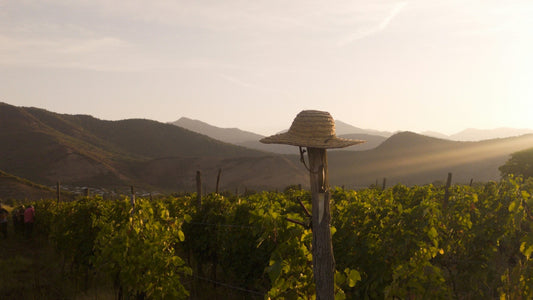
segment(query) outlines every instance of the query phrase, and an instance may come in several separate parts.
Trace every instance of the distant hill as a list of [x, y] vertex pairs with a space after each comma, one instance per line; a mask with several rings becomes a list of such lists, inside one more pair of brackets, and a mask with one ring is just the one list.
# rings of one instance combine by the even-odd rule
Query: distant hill
[[331, 180], [332, 184], [351, 186], [368, 186], [378, 180], [381, 185], [381, 179], [386, 178], [389, 185], [400, 183], [409, 185], [422, 184], [445, 180], [448, 172], [453, 172], [453, 183], [468, 183], [471, 179], [482, 182], [499, 179], [498, 167], [505, 163], [511, 153], [533, 147], [533, 134], [510, 138], [489, 140], [477, 142], [462, 142], [439, 139], [408, 132], [402, 132], [392, 136], [375, 149], [358, 152], [339, 151], [328, 154]]
[[347, 150], [360, 151], [373, 149], [377, 147], [387, 139], [388, 138], [382, 137], [384, 136], [365, 134], [360, 134], [354, 133], [356, 134], [345, 134], [339, 135], [339, 137], [348, 139], [363, 140], [366, 142], [364, 143], [355, 145], [345, 148], [341, 149], [343, 150]]
[[202, 183], [207, 192], [214, 192], [218, 170], [221, 169], [221, 190], [238, 191], [242, 193], [245, 189], [260, 190], [267, 190], [282, 189], [289, 185], [296, 184], [306, 185], [309, 181], [307, 172], [298, 160], [299, 156], [271, 155], [258, 157], [210, 158], [205, 157], [183, 158], [178, 157], [155, 159], [138, 166], [139, 171], [143, 170], [139, 179], [149, 185], [162, 187], [166, 190], [191, 191], [196, 191], [195, 177], [197, 169], [202, 171]]
[[339, 120], [335, 120], [335, 127], [336, 133], [339, 137], [340, 135], [355, 134], [363, 134], [368, 135], [385, 137], [385, 138], [389, 137], [394, 133], [384, 131], [380, 131], [371, 129], [364, 129], [356, 127]]
[[450, 136], [439, 132], [431, 131], [426, 131], [419, 133], [422, 135], [443, 139], [451, 140], [451, 138]]
[[450, 135], [443, 134], [438, 132], [430, 131], [426, 131], [421, 133], [421, 134], [433, 137], [457, 141], [478, 141], [494, 139], [501, 138], [514, 137], [526, 134], [532, 134], [533, 130], [531, 129], [500, 128], [492, 129], [471, 129], [466, 129], [458, 133]]
[[[195, 172], [201, 170], [205, 191], [214, 192], [217, 170], [222, 169], [220, 190], [268, 189], [281, 189], [292, 184], [302, 184], [305, 188], [309, 183], [308, 172], [300, 162], [297, 147], [283, 146], [291, 155], [274, 154], [226, 143], [175, 125], [140, 119], [113, 121], [100, 120], [90, 116], [58, 114], [41, 109], [20, 107], [0, 103], [0, 169], [10, 176], [3, 176], [5, 192], [24, 189], [14, 177], [49, 186], [54, 185], [58, 180], [73, 187], [99, 187], [118, 192], [128, 190], [129, 185], [135, 185], [139, 190], [166, 192], [195, 191]], [[397, 133], [388, 138], [371, 134], [357, 133], [345, 135], [340, 132], [341, 137], [367, 140], [366, 144], [356, 145], [359, 151], [340, 150], [328, 151], [330, 184], [351, 187], [365, 187], [386, 177], [388, 185], [399, 183], [410, 185], [444, 181], [448, 172], [454, 173], [453, 182], [466, 183], [472, 178], [476, 181], [495, 180], [499, 178], [498, 168], [508, 159], [511, 153], [533, 147], [533, 134], [474, 142], [462, 142], [435, 138], [408, 132]]]
[[56, 199], [56, 192], [48, 187], [34, 183], [29, 181], [7, 173], [0, 170], [0, 198], [3, 202], [11, 200], [19, 200], [35, 201], [43, 199]]
[[220, 128], [201, 121], [183, 117], [170, 124], [172, 124], [209, 137], [227, 143], [229, 143], [251, 149], [281, 154], [295, 154], [294, 149], [290, 146], [270, 144], [264, 144], [259, 142], [264, 136], [250, 132], [241, 130], [237, 128]]
[[250, 141], [259, 140], [264, 137], [261, 135], [246, 131], [241, 130], [237, 128], [223, 128], [217, 127], [201, 121], [197, 120], [190, 119], [185, 117], [182, 117], [176, 121], [170, 123], [194, 132], [203, 134], [208, 136], [214, 139], [228, 143], [237, 144], [244, 143]]
[[260, 140], [251, 140], [249, 141], [243, 142], [235, 145], [237, 145], [242, 146], [248, 148], [263, 151], [265, 151], [278, 154], [293, 154], [298, 153], [298, 151], [294, 146], [275, 144], [264, 144], [260, 142], [258, 141]]
[[533, 130], [529, 129], [500, 128], [492, 129], [475, 129], [469, 128], [457, 133], [450, 136], [450, 139], [460, 141], [478, 141], [491, 139], [511, 137], [529, 134], [533, 133]]
[[[270, 144], [263, 144], [258, 141], [264, 136], [235, 128], [220, 128], [198, 120], [194, 120], [183, 117], [171, 124], [205, 135], [223, 142], [230, 143], [252, 149], [281, 154], [294, 154], [298, 152], [293, 146]], [[336, 122], [336, 130], [337, 136], [352, 139], [361, 139], [366, 141], [366, 143], [350, 147], [344, 150], [362, 151], [374, 148], [386, 139], [392, 133], [358, 128], [338, 120]]]
[[[58, 181], [69, 185], [107, 187], [123, 187], [134, 185], [151, 190], [174, 191], [183, 186], [182, 181], [190, 182], [194, 178], [196, 170], [204, 168], [225, 168], [230, 159], [247, 161], [242, 166], [243, 173], [252, 183], [256, 177], [265, 179], [257, 185], [247, 187], [252, 188], [285, 184], [280, 177], [269, 174], [264, 175], [252, 171], [256, 163], [251, 158], [272, 157], [272, 154], [224, 143], [176, 126], [148, 120], [136, 119], [117, 121], [105, 121], [84, 115], [71, 115], [59, 114], [36, 108], [16, 107], [0, 102], [0, 169], [12, 174], [42, 184], [51, 185]], [[272, 169], [278, 164], [280, 169], [287, 167], [288, 161], [272, 159]], [[178, 173], [182, 175], [166, 179], [169, 184], [154, 179], [166, 174], [172, 175]], [[224, 172], [227, 176], [222, 179], [223, 185], [228, 182], [230, 172]], [[301, 175], [289, 172], [288, 175], [296, 180]], [[183, 161], [187, 162], [190, 169], [184, 168]], [[149, 179], [146, 174], [159, 174]], [[159, 165], [160, 161], [165, 161], [165, 166]], [[193, 165], [189, 162], [200, 162]]]

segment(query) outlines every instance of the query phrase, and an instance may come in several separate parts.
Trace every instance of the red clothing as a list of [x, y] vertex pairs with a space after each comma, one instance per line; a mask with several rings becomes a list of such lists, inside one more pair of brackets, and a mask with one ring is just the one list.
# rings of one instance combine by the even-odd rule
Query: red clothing
[[28, 207], [24, 212], [24, 223], [33, 223], [35, 219], [35, 211], [33, 207]]

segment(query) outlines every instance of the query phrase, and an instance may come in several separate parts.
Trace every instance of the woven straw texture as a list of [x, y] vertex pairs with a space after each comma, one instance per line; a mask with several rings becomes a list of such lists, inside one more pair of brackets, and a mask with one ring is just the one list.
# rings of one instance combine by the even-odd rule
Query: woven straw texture
[[366, 141], [346, 139], [336, 137], [334, 120], [328, 112], [312, 110], [304, 110], [299, 113], [294, 120], [288, 132], [267, 137], [260, 140], [260, 142], [268, 144], [285, 144], [297, 146], [318, 148], [322, 148], [326, 149], [331, 148], [342, 148], [357, 144], [363, 143]]

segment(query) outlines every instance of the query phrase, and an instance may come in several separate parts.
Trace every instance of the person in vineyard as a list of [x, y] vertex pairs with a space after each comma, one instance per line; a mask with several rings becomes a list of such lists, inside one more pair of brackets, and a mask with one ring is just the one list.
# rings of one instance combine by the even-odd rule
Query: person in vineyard
[[33, 205], [30, 205], [24, 212], [24, 224], [26, 237], [30, 238], [32, 236], [33, 226], [35, 219], [35, 211]]
[[5, 208], [4, 209], [0, 203], [0, 231], [5, 239], [6, 237], [7, 239], [7, 230], [8, 218], [9, 214], [7, 210]]

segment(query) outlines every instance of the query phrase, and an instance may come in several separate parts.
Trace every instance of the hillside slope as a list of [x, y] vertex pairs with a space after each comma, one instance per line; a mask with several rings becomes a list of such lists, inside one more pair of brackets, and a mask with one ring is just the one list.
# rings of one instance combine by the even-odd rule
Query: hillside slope
[[[36, 108], [22, 108], [0, 103], [0, 168], [12, 174], [40, 183], [48, 185], [54, 184], [57, 180], [72, 185], [110, 187], [134, 185], [143, 186], [149, 189], [176, 188], [153, 180], [146, 180], [145, 174], [153, 173], [156, 164], [152, 162], [168, 159], [163, 169], [160, 165], [156, 169], [162, 172], [177, 169], [180, 174], [188, 174], [197, 170], [190, 170], [172, 162], [183, 160], [196, 160], [208, 161], [219, 168], [225, 168], [225, 159], [244, 159], [269, 155], [262, 152], [221, 142], [176, 126], [153, 121], [136, 119], [117, 121], [105, 121], [84, 115], [69, 115], [59, 114]], [[262, 186], [273, 186], [281, 184], [281, 179], [271, 176], [270, 180], [261, 183]], [[285, 165], [287, 161], [275, 161]], [[190, 167], [205, 167], [201, 164]], [[247, 176], [254, 177], [249, 172]]]
[[241, 130], [237, 128], [220, 128], [201, 121], [183, 117], [178, 120], [170, 124], [172, 124], [212, 138], [220, 141], [252, 149], [274, 153], [283, 154], [293, 154], [295, 153], [293, 148], [285, 145], [267, 144], [260, 143], [259, 140], [264, 137], [264, 136], [250, 132]]
[[349, 139], [359, 140], [363, 140], [366, 142], [364, 143], [355, 145], [345, 148], [341, 149], [343, 150], [360, 151], [373, 149], [377, 147], [383, 143], [383, 142], [388, 139], [382, 136], [366, 134], [360, 134], [354, 133], [356, 134], [349, 134], [339, 135], [339, 137]]
[[[265, 136], [234, 128], [220, 128], [198, 120], [194, 120], [183, 117], [171, 124], [205, 135], [217, 140], [252, 149], [274, 153], [283, 154], [294, 154], [298, 152], [293, 147], [287, 145], [269, 144], [263, 144], [258, 141]], [[341, 121], [336, 121], [336, 125], [337, 135], [345, 138], [366, 140], [365, 144], [349, 147], [344, 150], [358, 151], [372, 149], [376, 147], [388, 137], [391, 133], [358, 128]]]
[[[0, 169], [10, 174], [49, 186], [55, 184], [58, 180], [67, 185], [109, 188], [115, 190], [126, 190], [131, 185], [147, 191], [173, 192], [180, 191], [194, 191], [196, 171], [201, 171], [205, 190], [209, 192], [214, 191], [218, 170], [222, 170], [220, 189], [229, 191], [248, 189], [280, 189], [293, 184], [309, 185], [308, 173], [300, 162], [297, 147], [285, 146], [292, 155], [280, 155], [254, 150], [225, 143], [174, 125], [139, 119], [116, 121], [106, 121], [83, 115], [72, 115], [58, 114], [41, 109], [17, 107], [0, 102]], [[478, 182], [499, 179], [498, 168], [509, 158], [510, 153], [533, 147], [533, 135], [476, 142], [460, 142], [429, 137], [409, 132], [400, 132], [387, 139], [378, 136], [373, 142], [370, 136], [352, 135], [342, 137], [367, 139], [372, 149], [360, 151], [328, 151], [331, 184], [352, 187], [365, 187], [386, 177], [388, 185], [399, 183], [410, 185], [444, 181], [448, 172], [454, 173], [454, 182], [466, 183], [473, 179]]]
[[364, 129], [357, 127], [353, 126], [349, 124], [339, 120], [335, 120], [335, 125], [336, 133], [337, 135], [358, 134], [369, 135], [374, 136], [378, 136], [382, 137], [387, 138], [393, 135], [393, 133], [384, 131], [380, 131], [371, 129]]
[[526, 134], [532, 134], [533, 130], [529, 129], [506, 128], [484, 129], [479, 129], [469, 128], [457, 133], [450, 136], [450, 139], [460, 141], [478, 141], [490, 139], [509, 137], [518, 136]]
[[5, 201], [14, 199], [21, 200], [34, 201], [44, 199], [52, 199], [56, 198], [56, 191], [53, 190], [45, 186], [39, 185], [29, 181], [7, 173], [0, 170], [0, 200]]
[[256, 140], [259, 140], [264, 137], [261, 135], [246, 131], [241, 130], [237, 128], [220, 128], [198, 120], [195, 120], [183, 117], [176, 121], [171, 123], [172, 124], [189, 130], [195, 132], [203, 134], [215, 139], [229, 143], [235, 144], [239, 144], [244, 142]]
[[331, 180], [332, 184], [351, 186], [366, 186], [386, 178], [389, 185], [400, 183], [409, 185], [424, 184], [445, 180], [448, 172], [453, 172], [453, 182], [462, 183], [467, 183], [472, 179], [476, 181], [482, 181], [497, 180], [500, 176], [498, 169], [509, 157], [511, 153], [533, 146], [533, 135], [524, 135], [519, 137], [489, 140], [478, 142], [458, 142], [428, 137], [409, 132], [402, 132], [392, 136], [375, 149], [366, 151], [356, 152], [341, 151], [333, 152], [329, 155], [329, 163]]

